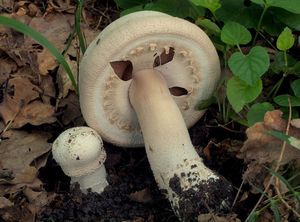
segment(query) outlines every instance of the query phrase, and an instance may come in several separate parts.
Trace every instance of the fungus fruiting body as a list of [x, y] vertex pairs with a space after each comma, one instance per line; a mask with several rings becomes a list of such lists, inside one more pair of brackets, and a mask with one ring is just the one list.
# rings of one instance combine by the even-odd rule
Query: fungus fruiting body
[[103, 163], [106, 159], [106, 155], [105, 151], [103, 147], [103, 143], [101, 138], [96, 131], [88, 127], [75, 127], [67, 130], [60, 134], [54, 142], [52, 147], [52, 151], [53, 157], [56, 161], [61, 167], [65, 174], [71, 177], [71, 184], [76, 182], [80, 184], [80, 188], [85, 192], [90, 189], [94, 192], [101, 193], [108, 184], [106, 177], [106, 171]]
[[174, 101], [169, 91], [165, 81], [161, 74], [153, 69], [143, 70], [134, 74], [129, 93], [130, 100], [137, 114], [143, 136], [148, 159], [155, 178], [161, 190], [165, 192], [175, 212], [182, 220], [187, 221], [193, 220], [201, 213], [206, 213], [210, 210], [215, 210], [219, 212], [228, 210], [231, 202], [232, 194], [232, 187], [229, 182], [205, 166], [192, 145], [184, 120], [178, 107]]
[[119, 146], [130, 147], [139, 147], [145, 145], [150, 165], [156, 180], [160, 188], [167, 196], [175, 212], [182, 221], [192, 221], [201, 213], [206, 213], [214, 210], [219, 212], [228, 210], [232, 196], [232, 187], [229, 182], [206, 167], [192, 145], [187, 129], [200, 119], [204, 112], [195, 108], [197, 103], [210, 97], [213, 93], [220, 76], [220, 66], [217, 53], [211, 41], [201, 29], [187, 21], [157, 12], [144, 11], [127, 15], [109, 25], [92, 43], [88, 48], [81, 63], [79, 79], [80, 103], [83, 115], [88, 125], [95, 129], [105, 140]]
[[220, 75], [220, 67], [217, 53], [212, 43], [205, 33], [195, 25], [187, 21], [158, 12], [143, 11], [124, 16], [109, 25], [89, 46], [81, 62], [79, 80], [80, 104], [82, 113], [88, 125], [97, 131], [104, 140], [123, 147], [140, 147], [144, 144], [142, 135], [136, 115], [128, 99], [128, 91], [131, 81], [130, 73], [134, 73], [140, 70], [152, 68], [161, 72], [167, 83], [169, 89], [181, 88], [187, 93], [172, 96], [179, 107], [186, 124], [189, 127], [199, 120], [205, 111], [195, 109], [197, 103], [210, 97], [214, 90]]

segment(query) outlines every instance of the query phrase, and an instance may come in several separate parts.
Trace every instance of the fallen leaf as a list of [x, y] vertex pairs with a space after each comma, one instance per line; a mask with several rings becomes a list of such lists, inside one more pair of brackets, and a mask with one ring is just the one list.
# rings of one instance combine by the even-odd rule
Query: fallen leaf
[[44, 104], [41, 100], [37, 100], [40, 96], [40, 91], [44, 91], [42, 89], [35, 85], [27, 78], [19, 76], [16, 76], [8, 81], [3, 100], [0, 106], [0, 114], [6, 125], [7, 124], [12, 121], [11, 128], [18, 128], [28, 123], [35, 125], [39, 125], [45, 123], [52, 123], [56, 121], [56, 119], [54, 116], [54, 107], [49, 104]]
[[[248, 165], [247, 169], [243, 176], [246, 181], [254, 183], [259, 182], [260, 184], [264, 181], [264, 177], [267, 173], [265, 167], [264, 169], [265, 164], [270, 164], [272, 165], [277, 164], [282, 149], [283, 141], [271, 136], [266, 131], [275, 130], [285, 133], [287, 125], [287, 121], [281, 118], [282, 116], [282, 112], [278, 110], [266, 112], [264, 119], [264, 122], [260, 122], [247, 129], [246, 132], [248, 138], [241, 149], [237, 157], [243, 159]], [[300, 158], [300, 151], [293, 147], [287, 144], [283, 155], [281, 160], [280, 165], [283, 165], [299, 158]], [[300, 129], [290, 125], [289, 135], [300, 139]]]
[[47, 123], [52, 123], [56, 121], [56, 117], [54, 115], [55, 111], [54, 107], [48, 104], [45, 104], [40, 101], [33, 101], [27, 105], [22, 109], [21, 110], [14, 120], [11, 126], [13, 128], [19, 128], [23, 126], [28, 123], [32, 124], [33, 125], [39, 125]]
[[0, 73], [0, 85], [2, 85], [9, 77], [9, 75], [17, 70], [17, 64], [10, 58], [1, 58], [0, 56], [0, 68], [1, 66]]
[[209, 214], [202, 214], [198, 216], [198, 222], [241, 222], [240, 219], [238, 219], [236, 214], [229, 214], [225, 216], [216, 215], [212, 213], [207, 213]]
[[49, 0], [48, 6], [46, 11], [49, 13], [55, 11], [59, 12], [74, 13], [76, 8], [74, 4], [69, 0]]
[[81, 116], [81, 112], [79, 104], [79, 100], [78, 96], [74, 93], [70, 93], [67, 97], [60, 100], [59, 105], [60, 110], [62, 113], [62, 123], [65, 125], [67, 125], [72, 122], [77, 121], [75, 120], [83, 116]]
[[141, 203], [149, 203], [153, 201], [153, 200], [150, 189], [149, 188], [145, 188], [145, 189], [131, 193], [129, 196], [129, 198], [133, 201]]
[[4, 197], [1, 197], [0, 195], [0, 209], [1, 209], [13, 206], [14, 204], [8, 199]]
[[[23, 184], [32, 183], [36, 177], [38, 169], [30, 165], [34, 160], [47, 152], [51, 149], [51, 144], [47, 143], [47, 141], [51, 134], [40, 132], [35, 132], [29, 133], [22, 131], [10, 130], [3, 135], [9, 138], [1, 141], [0, 145], [1, 167], [10, 170], [13, 172], [14, 179], [10, 181], [10, 184]], [[1, 190], [1, 184], [0, 187]]]
[[[57, 48], [61, 53], [66, 47], [66, 41], [69, 35], [72, 31], [72, 26], [74, 22], [73, 15], [66, 15], [54, 13], [46, 16], [40, 17], [35, 17], [31, 19], [28, 25], [30, 26], [39, 32]], [[33, 60], [29, 63], [33, 70], [42, 75], [48, 74], [49, 70], [53, 70], [58, 65], [56, 60], [49, 51], [38, 44], [31, 38], [25, 35], [24, 40], [24, 45], [25, 45], [33, 50], [35, 58], [32, 55]], [[26, 50], [28, 56], [29, 58], [31, 52]]]

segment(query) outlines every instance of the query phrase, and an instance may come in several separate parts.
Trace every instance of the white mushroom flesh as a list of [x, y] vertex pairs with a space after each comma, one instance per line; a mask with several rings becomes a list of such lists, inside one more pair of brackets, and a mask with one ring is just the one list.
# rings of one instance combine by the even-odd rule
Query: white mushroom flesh
[[130, 88], [129, 95], [131, 103], [137, 115], [142, 132], [149, 162], [155, 178], [161, 190], [165, 192], [175, 212], [182, 221], [189, 221], [195, 219], [199, 213], [206, 213], [212, 210], [222, 211], [223, 210], [228, 210], [232, 196], [232, 187], [229, 182], [206, 167], [192, 145], [185, 122], [177, 105], [174, 101], [169, 91], [163, 76], [157, 71], [150, 69], [135, 73]]
[[52, 147], [52, 151], [53, 157], [56, 161], [61, 167], [65, 174], [71, 177], [71, 182], [78, 182], [82, 190], [85, 191], [90, 188], [92, 191], [96, 192], [101, 193], [108, 184], [106, 178], [106, 171], [104, 166], [104, 162], [106, 158], [106, 153], [103, 147], [103, 143], [101, 138], [96, 131], [91, 128], [87, 127], [75, 127], [67, 130], [60, 134], [54, 142]]
[[128, 91], [131, 80], [126, 81], [119, 79], [110, 63], [117, 61], [131, 61], [134, 72], [153, 67], [155, 58], [163, 53], [167, 54], [174, 49], [174, 57], [167, 63], [154, 68], [160, 71], [166, 80], [169, 88], [178, 87], [185, 89], [187, 94], [173, 97], [179, 107], [187, 126], [191, 126], [203, 116], [204, 111], [200, 111], [194, 108], [198, 102], [209, 98], [213, 92], [219, 78], [220, 72], [219, 60], [214, 46], [204, 32], [195, 25], [187, 21], [157, 12], [145, 11], [131, 14], [123, 17], [109, 25], [91, 44], [84, 56], [80, 68], [79, 84], [80, 92], [80, 104], [83, 115], [88, 125], [93, 128], [107, 141], [117, 145], [128, 147], [138, 147], [143, 146], [143, 139], [136, 116], [128, 99]]

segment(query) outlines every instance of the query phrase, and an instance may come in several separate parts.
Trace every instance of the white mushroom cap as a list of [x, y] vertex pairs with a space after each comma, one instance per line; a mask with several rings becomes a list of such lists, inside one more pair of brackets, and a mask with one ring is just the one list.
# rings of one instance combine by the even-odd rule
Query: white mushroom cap
[[[143, 11], [127, 15], [110, 24], [89, 46], [81, 62], [79, 79], [80, 101], [82, 113], [88, 125], [93, 128], [107, 141], [117, 145], [128, 147], [138, 147], [143, 145], [143, 139], [137, 118], [128, 98], [128, 91], [131, 80], [126, 81], [122, 80], [110, 63], [118, 61], [131, 62], [133, 73], [145, 69], [153, 68], [161, 72], [167, 83], [169, 88], [178, 87], [186, 90], [186, 94], [173, 97], [177, 104], [188, 127], [192, 126], [205, 113], [194, 108], [199, 101], [207, 99], [212, 95], [220, 75], [220, 67], [217, 53], [212, 43], [205, 33], [197, 26], [185, 20], [157, 12]], [[153, 65], [163, 59], [168, 58], [162, 65]]]
[[103, 147], [103, 143], [101, 138], [96, 131], [88, 127], [75, 127], [67, 130], [60, 134], [58, 138], [54, 141], [53, 145], [52, 150], [53, 157], [56, 161], [61, 167], [65, 174], [71, 177], [79, 177], [88, 174], [92, 173], [102, 166], [106, 158], [106, 154]]

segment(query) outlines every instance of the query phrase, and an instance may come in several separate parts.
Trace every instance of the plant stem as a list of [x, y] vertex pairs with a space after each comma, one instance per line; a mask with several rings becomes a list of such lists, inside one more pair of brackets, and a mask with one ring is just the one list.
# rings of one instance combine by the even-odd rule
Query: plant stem
[[77, 6], [75, 16], [75, 27], [76, 31], [79, 41], [79, 43], [82, 54], [84, 54], [86, 50], [86, 44], [84, 36], [81, 30], [80, 24], [81, 22], [81, 18], [83, 6], [83, 0], [77, 0]]
[[269, 97], [273, 98], [277, 93], [280, 88], [282, 83], [285, 78], [285, 75], [283, 75], [280, 80], [276, 83], [268, 95], [268, 98], [271, 98]]
[[263, 19], [266, 12], [269, 7], [269, 6], [265, 4], [264, 7], [263, 11], [260, 17], [256, 31], [255, 38], [254, 36], [253, 42], [253, 46], [254, 46], [259, 32], [261, 28], [262, 22]]

